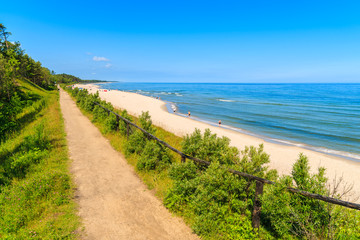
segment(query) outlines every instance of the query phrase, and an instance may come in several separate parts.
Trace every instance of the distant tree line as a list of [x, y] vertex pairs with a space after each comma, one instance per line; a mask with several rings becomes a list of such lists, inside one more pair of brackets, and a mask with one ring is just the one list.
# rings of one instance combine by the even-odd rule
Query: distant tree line
[[55, 75], [57, 84], [58, 83], [90, 83], [101, 82], [105, 82], [107, 81], [95, 80], [85, 80], [81, 79], [78, 77], [68, 74], [63, 73], [61, 74], [57, 74]]

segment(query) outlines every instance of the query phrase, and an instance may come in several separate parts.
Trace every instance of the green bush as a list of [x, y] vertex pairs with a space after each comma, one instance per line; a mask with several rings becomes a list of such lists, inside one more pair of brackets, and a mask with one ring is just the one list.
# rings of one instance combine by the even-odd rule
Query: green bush
[[148, 132], [152, 134], [154, 134], [155, 133], [155, 129], [152, 125], [152, 121], [148, 111], [146, 112], [142, 112], [142, 113], [139, 118], [140, 126], [142, 128]]
[[180, 182], [181, 181], [188, 181], [197, 177], [199, 173], [199, 172], [196, 166], [193, 162], [194, 161], [188, 161], [184, 163], [176, 163], [172, 164], [172, 165], [169, 172], [169, 177], [173, 180]]
[[192, 156], [207, 160], [211, 162], [210, 166], [206, 168], [197, 165], [190, 161], [183, 164], [173, 164], [169, 172], [170, 178], [174, 180], [173, 186], [167, 193], [164, 202], [166, 206], [174, 211], [186, 212], [190, 212], [193, 219], [192, 227], [195, 232], [206, 238], [215, 239], [252, 239], [257, 236], [254, 232], [251, 226], [251, 214], [255, 190], [255, 185], [253, 181], [232, 174], [227, 171], [228, 167], [261, 177], [266, 177], [272, 179], [276, 178], [277, 174], [274, 170], [268, 171], [268, 167], [264, 166], [269, 162], [269, 156], [263, 150], [263, 146], [255, 147], [246, 147], [241, 153], [234, 147], [229, 147], [230, 141], [226, 138], [219, 138], [207, 129], [203, 136], [198, 129], [190, 136], [186, 136], [182, 144], [184, 152]]
[[125, 142], [125, 155], [128, 156], [131, 154], [135, 153], [140, 154], [143, 150], [146, 144], [146, 138], [144, 138], [144, 134], [139, 130], [135, 130], [129, 137], [128, 141]]
[[[252, 205], [252, 202], [247, 200], [247, 195], [245, 190], [247, 187], [247, 180], [243, 179], [231, 174], [215, 160], [205, 171], [200, 172], [192, 162], [181, 165], [173, 165], [170, 170], [170, 177], [174, 180], [174, 184], [167, 194], [164, 201], [165, 205], [169, 208], [175, 211], [181, 211], [185, 209], [190, 209], [194, 216], [193, 230], [200, 235], [217, 239], [227, 239], [230, 235], [234, 239], [243, 239], [247, 234], [250, 239], [253, 235], [251, 226], [247, 231], [244, 227], [236, 228], [236, 224], [240, 225], [244, 222], [250, 221], [250, 213], [249, 209]], [[235, 226], [226, 225], [231, 222]], [[234, 219], [239, 222], [235, 223]]]
[[80, 103], [81, 108], [88, 112], [92, 112], [95, 106], [97, 106], [94, 104], [100, 102], [100, 100], [98, 92], [94, 93], [96, 94], [89, 94], [85, 95]]
[[191, 156], [199, 158], [210, 162], [214, 161], [218, 161], [222, 164], [226, 164], [228, 165], [237, 163], [239, 160], [239, 152], [237, 148], [230, 146], [230, 139], [226, 137], [218, 138], [216, 134], [211, 134], [210, 129], [206, 129], [202, 136], [200, 129], [196, 129], [191, 135], [187, 135], [184, 139], [182, 143], [182, 148], [183, 152]]
[[118, 127], [118, 124], [116, 116], [112, 113], [106, 118], [106, 119], [104, 123], [105, 127], [105, 131], [107, 132], [111, 132], [115, 131]]
[[[119, 123], [119, 131], [122, 135], [126, 135], [127, 133], [127, 124], [122, 120], [120, 120]], [[133, 121], [132, 117], [130, 116], [126, 110], [123, 110], [120, 115], [124, 118], [128, 120], [129, 121]], [[130, 131], [129, 134], [131, 133]]]
[[[141, 154], [143, 151], [146, 145], [148, 140], [150, 140], [148, 136], [141, 131], [139, 130], [135, 130], [130, 136], [128, 141], [125, 143], [126, 155], [128, 155], [134, 153]], [[142, 112], [141, 116], [139, 117], [140, 127], [152, 134], [154, 134], [155, 130], [155, 129], [152, 125], [151, 117], [150, 117], [148, 112]]]
[[168, 151], [168, 150], [155, 141], [154, 140], [150, 140], [146, 143], [145, 147], [140, 156], [137, 163], [137, 167], [139, 170], [143, 170], [147, 171], [156, 169], [161, 170], [167, 166], [171, 164], [171, 156]]
[[277, 179], [277, 171], [273, 169], [269, 170], [267, 165], [270, 161], [269, 155], [264, 152], [264, 147], [261, 143], [258, 148], [253, 146], [245, 146], [245, 149], [241, 151], [241, 156], [240, 160], [233, 165], [231, 167], [241, 172], [244, 172], [253, 175], [271, 180]]
[[76, 103], [80, 105], [81, 106], [83, 106], [83, 101], [86, 99], [89, 94], [87, 89], [82, 89], [78, 91], [77, 90], [76, 97]]
[[93, 109], [93, 117], [92, 121], [95, 122], [102, 122], [107, 118], [108, 114], [103, 108], [97, 105], [95, 105]]
[[272, 186], [267, 186], [263, 198], [263, 212], [265, 223], [275, 232], [276, 236], [283, 238], [289, 238], [293, 236], [310, 239], [326, 237], [327, 227], [329, 223], [330, 219], [327, 206], [325, 202], [305, 197], [299, 194], [293, 194], [286, 190], [286, 187], [291, 187], [310, 192], [325, 195], [327, 191], [326, 187], [325, 168], [319, 168], [318, 173], [314, 174], [309, 173], [310, 168], [306, 157], [302, 153], [296, 163], [294, 164], [291, 176], [287, 176], [280, 178], [280, 183]]

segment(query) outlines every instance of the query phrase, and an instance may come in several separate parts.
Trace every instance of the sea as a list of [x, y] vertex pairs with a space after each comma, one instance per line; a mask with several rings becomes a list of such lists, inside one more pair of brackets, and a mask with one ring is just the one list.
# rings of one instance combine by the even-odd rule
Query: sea
[[266, 141], [295, 146], [345, 158], [360, 162], [360, 84], [257, 84], [235, 83], [145, 83], [123, 82], [110, 82], [101, 85], [102, 88], [132, 92], [161, 99], [167, 102], [169, 112], [184, 116], [190, 111], [193, 118], [210, 124], [217, 125], [220, 119], [222, 123], [222, 127], [250, 135], [262, 138]]

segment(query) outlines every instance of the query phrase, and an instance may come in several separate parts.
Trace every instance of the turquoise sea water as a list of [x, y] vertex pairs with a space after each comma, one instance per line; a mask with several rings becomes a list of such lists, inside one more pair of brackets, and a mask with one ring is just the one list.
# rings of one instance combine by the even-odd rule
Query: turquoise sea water
[[192, 116], [200, 120], [216, 124], [220, 119], [224, 127], [249, 134], [263, 137], [268, 141], [273, 141], [284, 144], [294, 145], [318, 151], [349, 158], [356, 161], [360, 161], [360, 84], [231, 84], [209, 83], [131, 83], [115, 82], [113, 83], [101, 84], [101, 88], [115, 89], [139, 93], [148, 96], [159, 97], [163, 100], [168, 101], [171, 106], [177, 109], [177, 114], [186, 114], [189, 110]]

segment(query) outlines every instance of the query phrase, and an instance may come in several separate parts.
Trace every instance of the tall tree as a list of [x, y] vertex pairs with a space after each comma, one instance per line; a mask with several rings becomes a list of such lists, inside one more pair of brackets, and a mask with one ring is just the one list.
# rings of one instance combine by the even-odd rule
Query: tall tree
[[0, 37], [4, 40], [6, 47], [7, 50], [8, 48], [8, 43], [7, 39], [10, 34], [11, 36], [11, 33], [6, 31], [7, 28], [4, 25], [0, 23]]

